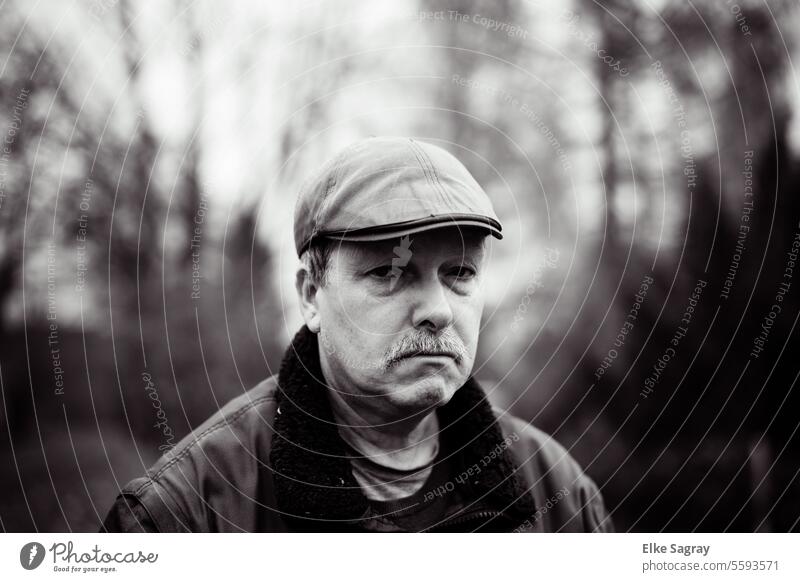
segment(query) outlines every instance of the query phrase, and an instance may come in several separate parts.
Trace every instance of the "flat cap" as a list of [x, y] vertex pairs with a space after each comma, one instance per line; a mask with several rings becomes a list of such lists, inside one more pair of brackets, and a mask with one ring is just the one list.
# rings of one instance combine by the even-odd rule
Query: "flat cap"
[[374, 137], [356, 142], [339, 153], [304, 183], [300, 191], [294, 214], [294, 237], [298, 257], [318, 238], [357, 241], [371, 241], [387, 239], [446, 226], [470, 226], [483, 228], [498, 239], [502, 239], [502, 228], [488, 196], [459, 160], [440, 147], [414, 139], [402, 137]]

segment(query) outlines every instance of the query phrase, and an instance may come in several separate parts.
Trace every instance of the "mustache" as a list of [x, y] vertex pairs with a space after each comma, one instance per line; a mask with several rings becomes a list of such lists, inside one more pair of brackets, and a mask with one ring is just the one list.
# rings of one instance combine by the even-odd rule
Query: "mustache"
[[423, 353], [438, 354], [444, 354], [454, 358], [457, 363], [462, 361], [466, 353], [466, 347], [458, 335], [449, 329], [437, 335], [424, 332], [404, 337], [395, 345], [390, 348], [385, 355], [386, 370], [402, 359]]

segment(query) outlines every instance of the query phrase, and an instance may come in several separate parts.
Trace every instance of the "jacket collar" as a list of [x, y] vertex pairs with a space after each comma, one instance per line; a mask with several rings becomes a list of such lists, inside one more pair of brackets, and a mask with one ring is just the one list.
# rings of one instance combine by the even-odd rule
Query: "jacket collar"
[[[295, 336], [285, 353], [280, 368], [276, 393], [277, 406], [270, 456], [277, 507], [289, 519], [315, 520], [321, 526], [335, 522], [356, 522], [368, 514], [369, 504], [353, 476], [344, 443], [336, 429], [320, 367], [317, 336], [304, 325]], [[535, 510], [532, 497], [516, 476], [517, 468], [510, 456], [507, 443], [483, 391], [471, 376], [448, 402], [438, 410], [443, 444], [453, 451], [458, 451], [454, 465], [465, 471], [473, 466], [480, 469], [475, 477], [458, 479], [454, 484], [466, 506], [489, 508], [522, 520]]]

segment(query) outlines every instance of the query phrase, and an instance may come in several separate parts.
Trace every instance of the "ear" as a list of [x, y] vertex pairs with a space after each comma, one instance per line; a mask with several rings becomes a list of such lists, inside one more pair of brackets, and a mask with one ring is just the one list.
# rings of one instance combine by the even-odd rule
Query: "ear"
[[301, 265], [298, 269], [296, 275], [295, 286], [300, 303], [300, 308], [304, 319], [307, 326], [312, 333], [319, 333], [321, 325], [319, 311], [317, 307], [317, 294], [318, 288], [311, 282], [308, 271], [305, 265]]

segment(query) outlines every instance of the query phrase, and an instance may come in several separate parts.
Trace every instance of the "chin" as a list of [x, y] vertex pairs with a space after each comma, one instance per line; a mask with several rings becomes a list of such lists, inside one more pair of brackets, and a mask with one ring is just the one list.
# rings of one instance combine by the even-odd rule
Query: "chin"
[[402, 399], [398, 404], [408, 413], [420, 412], [426, 410], [446, 405], [460, 386], [455, 386], [453, 382], [446, 378], [439, 376], [431, 376], [405, 386], [402, 392]]

